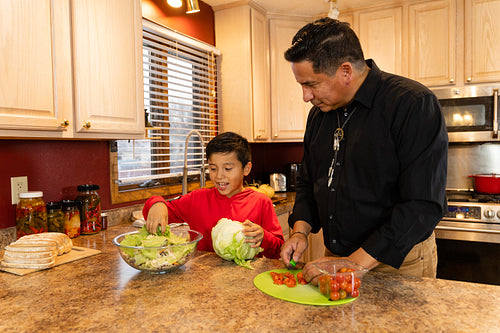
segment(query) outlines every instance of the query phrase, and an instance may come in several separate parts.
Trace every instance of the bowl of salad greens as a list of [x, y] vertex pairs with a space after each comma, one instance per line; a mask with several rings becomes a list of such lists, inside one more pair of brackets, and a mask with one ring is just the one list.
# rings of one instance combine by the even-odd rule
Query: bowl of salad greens
[[119, 235], [113, 239], [113, 243], [117, 246], [119, 252], [123, 260], [130, 266], [141, 271], [153, 274], [161, 274], [178, 269], [192, 258], [196, 251], [198, 243], [203, 237], [201, 233], [196, 231], [184, 228], [172, 228], [167, 226], [164, 234], [158, 226], [158, 232], [154, 234], [149, 233], [144, 225], [140, 230]]

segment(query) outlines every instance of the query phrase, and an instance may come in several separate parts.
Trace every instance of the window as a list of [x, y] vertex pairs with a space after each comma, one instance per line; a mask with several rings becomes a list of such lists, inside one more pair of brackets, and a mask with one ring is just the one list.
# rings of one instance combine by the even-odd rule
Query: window
[[[217, 92], [218, 61], [219, 51], [212, 46], [172, 31], [151, 21], [143, 19], [143, 59], [146, 138], [142, 140], [117, 140], [116, 145], [112, 145], [112, 155], [116, 151], [116, 161], [112, 162], [114, 187], [112, 191], [112, 203], [144, 199], [153, 194], [167, 195], [180, 193], [182, 180], [186, 139], [189, 133], [194, 130], [202, 137], [204, 145], [218, 133]], [[188, 173], [192, 182], [199, 179], [200, 171], [205, 162], [202, 158], [202, 140], [196, 135], [192, 135], [188, 143], [187, 157]]]

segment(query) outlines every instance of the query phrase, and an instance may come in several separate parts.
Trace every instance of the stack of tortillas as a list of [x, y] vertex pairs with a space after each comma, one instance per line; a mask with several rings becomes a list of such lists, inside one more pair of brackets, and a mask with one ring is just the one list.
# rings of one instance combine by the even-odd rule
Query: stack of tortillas
[[5, 267], [16, 268], [25, 268], [32, 269], [49, 268], [54, 266], [56, 257], [71, 251], [73, 245], [71, 240], [66, 234], [54, 232], [33, 234], [24, 236], [7, 246], [6, 245], [4, 256], [1, 265]]

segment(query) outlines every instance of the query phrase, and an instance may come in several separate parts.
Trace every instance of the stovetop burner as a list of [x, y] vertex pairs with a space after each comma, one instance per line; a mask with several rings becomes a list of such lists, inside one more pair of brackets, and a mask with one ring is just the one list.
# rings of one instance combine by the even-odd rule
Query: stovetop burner
[[449, 202], [472, 202], [485, 203], [500, 204], [500, 195], [492, 194], [485, 194], [476, 192], [473, 190], [446, 190], [446, 194]]

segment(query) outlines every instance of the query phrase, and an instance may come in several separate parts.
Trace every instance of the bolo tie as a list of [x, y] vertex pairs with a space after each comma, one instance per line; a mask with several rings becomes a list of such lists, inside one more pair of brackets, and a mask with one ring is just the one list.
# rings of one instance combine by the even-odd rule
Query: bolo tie
[[328, 171], [328, 187], [330, 188], [331, 184], [332, 184], [335, 167], [336, 162], [338, 153], [340, 149], [340, 144], [343, 139], [345, 134], [344, 132], [344, 128], [351, 118], [357, 109], [357, 105], [353, 110], [348, 116], [344, 123], [340, 126], [340, 119], [338, 110], [337, 112], [337, 123], [338, 127], [334, 130], [333, 137], [333, 147], [334, 155], [332, 159], [331, 164]]

